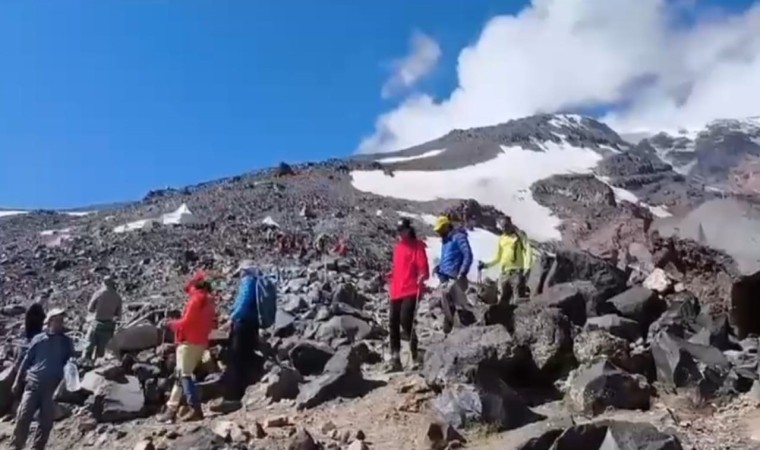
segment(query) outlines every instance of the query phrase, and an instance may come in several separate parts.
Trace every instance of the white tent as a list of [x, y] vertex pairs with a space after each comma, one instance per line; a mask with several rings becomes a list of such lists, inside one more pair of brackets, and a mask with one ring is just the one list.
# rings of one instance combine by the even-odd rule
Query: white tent
[[161, 222], [165, 225], [184, 225], [189, 224], [198, 223], [197, 219], [192, 213], [186, 204], [182, 204], [178, 209], [170, 213], [165, 214], [161, 216]]

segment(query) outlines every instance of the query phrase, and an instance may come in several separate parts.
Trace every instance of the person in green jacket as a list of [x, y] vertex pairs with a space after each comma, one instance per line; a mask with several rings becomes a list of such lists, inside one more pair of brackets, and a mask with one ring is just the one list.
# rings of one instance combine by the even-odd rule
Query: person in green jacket
[[532, 250], [527, 239], [513, 224], [510, 217], [506, 216], [497, 220], [497, 226], [501, 232], [498, 244], [496, 256], [492, 260], [487, 262], [479, 261], [477, 269], [481, 270], [496, 266], [500, 266], [500, 277], [499, 284], [500, 289], [499, 304], [509, 304], [514, 297], [521, 297], [527, 294], [526, 277], [532, 263]]

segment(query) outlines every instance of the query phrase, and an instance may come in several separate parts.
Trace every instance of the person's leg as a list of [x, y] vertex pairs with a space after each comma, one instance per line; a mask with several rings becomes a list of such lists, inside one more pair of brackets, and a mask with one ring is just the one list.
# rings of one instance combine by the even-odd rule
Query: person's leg
[[180, 374], [180, 380], [187, 404], [191, 408], [187, 415], [182, 416], [182, 421], [191, 421], [200, 420], [204, 418], [200, 397], [194, 377], [194, 373], [201, 361], [206, 350], [205, 346], [190, 344], [186, 344], [182, 362], [179, 366]]
[[512, 296], [512, 291], [510, 282], [509, 277], [507, 273], [502, 273], [499, 278], [499, 299], [497, 303], [501, 305], [505, 304], [509, 304]]
[[87, 344], [84, 355], [83, 355], [85, 360], [93, 360], [97, 345], [97, 322], [93, 321], [90, 325], [88, 329], [87, 337], [86, 338]]
[[18, 407], [12, 442], [12, 448], [15, 450], [21, 450], [25, 447], [28, 436], [31, 423], [36, 412], [39, 406], [39, 394], [38, 389], [27, 387], [24, 391], [21, 401]]
[[416, 332], [414, 328], [415, 315], [416, 311], [417, 301], [416, 297], [405, 298], [401, 303], [400, 308], [401, 309], [400, 316], [401, 327], [403, 332], [402, 337], [407, 343], [408, 341], [410, 357], [413, 365], [417, 359], [417, 339]]
[[33, 450], [44, 450], [53, 427], [55, 412], [55, 403], [53, 399], [55, 390], [55, 386], [49, 386], [40, 389], [39, 409], [38, 418], [38, 426], [33, 441]]
[[400, 357], [401, 343], [401, 332], [400, 328], [401, 312], [401, 307], [402, 301], [390, 301], [389, 322], [390, 346], [390, 359], [388, 369], [391, 372], [397, 371], [401, 369], [401, 361]]
[[102, 358], [105, 354], [106, 347], [109, 342], [114, 334], [115, 328], [115, 324], [112, 320], [107, 322], [102, 322], [99, 324], [100, 328], [98, 334], [96, 349], [96, 358]]

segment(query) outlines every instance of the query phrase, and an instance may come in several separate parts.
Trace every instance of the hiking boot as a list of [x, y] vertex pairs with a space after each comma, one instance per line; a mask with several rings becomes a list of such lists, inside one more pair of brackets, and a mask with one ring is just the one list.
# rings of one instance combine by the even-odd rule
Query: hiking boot
[[178, 408], [171, 407], [167, 407], [163, 414], [158, 418], [159, 422], [170, 424], [175, 422], [178, 414]]
[[386, 373], [390, 373], [399, 372], [403, 370], [403, 366], [399, 354], [394, 354], [389, 361], [387, 366]]
[[189, 412], [181, 417], [182, 422], [191, 422], [203, 420], [205, 417], [201, 406], [199, 405], [190, 410]]
[[230, 400], [223, 400], [217, 404], [213, 405], [209, 408], [212, 413], [221, 414], [228, 414], [238, 410], [242, 408], [242, 404], [240, 401]]

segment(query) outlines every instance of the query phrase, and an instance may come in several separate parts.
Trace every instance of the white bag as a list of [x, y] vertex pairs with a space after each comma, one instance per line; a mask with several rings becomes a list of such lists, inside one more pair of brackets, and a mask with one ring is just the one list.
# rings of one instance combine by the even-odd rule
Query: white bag
[[64, 378], [67, 391], [72, 393], [77, 392], [81, 389], [81, 386], [78, 369], [75, 363], [71, 360], [69, 360], [64, 367]]

